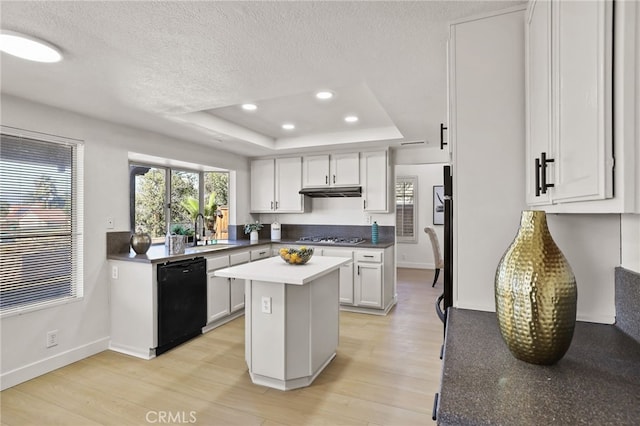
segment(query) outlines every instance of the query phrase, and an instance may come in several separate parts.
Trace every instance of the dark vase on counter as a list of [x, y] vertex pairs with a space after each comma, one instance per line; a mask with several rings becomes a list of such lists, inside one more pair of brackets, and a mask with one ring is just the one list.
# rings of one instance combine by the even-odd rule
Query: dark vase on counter
[[545, 365], [554, 364], [564, 356], [571, 343], [575, 326], [577, 305], [577, 290], [576, 281], [571, 268], [563, 254], [554, 242], [547, 226], [545, 211], [523, 211], [519, 230], [514, 240], [500, 261], [495, 275], [495, 299], [498, 322], [502, 337], [511, 352], [516, 358], [529, 363]]
[[130, 244], [136, 254], [144, 254], [148, 251], [150, 247], [152, 242], [151, 237], [148, 233], [140, 232], [136, 232], [131, 236], [130, 240]]

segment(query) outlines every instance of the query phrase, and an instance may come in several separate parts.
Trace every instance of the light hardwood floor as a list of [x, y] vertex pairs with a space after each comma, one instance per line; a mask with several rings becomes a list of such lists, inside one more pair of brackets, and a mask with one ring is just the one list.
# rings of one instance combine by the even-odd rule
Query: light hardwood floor
[[434, 310], [435, 299], [442, 292], [442, 280], [432, 289], [433, 270], [398, 269], [398, 305], [386, 317], [342, 312], [340, 320], [340, 341], [336, 358], [310, 387], [285, 392], [251, 384], [244, 358], [244, 319], [240, 318], [180, 346], [153, 360], [145, 361], [110, 351], [106, 351], [4, 391], [1, 395], [1, 425], [137, 425], [160, 424], [241, 425], [392, 425], [405, 426], [433, 424], [431, 413], [434, 394], [439, 390], [441, 367], [439, 355], [443, 337], [443, 327]]

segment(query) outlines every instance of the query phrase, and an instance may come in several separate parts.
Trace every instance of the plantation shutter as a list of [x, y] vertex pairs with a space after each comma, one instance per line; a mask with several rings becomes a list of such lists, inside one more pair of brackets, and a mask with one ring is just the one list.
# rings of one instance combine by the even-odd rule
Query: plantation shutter
[[82, 144], [76, 141], [14, 129], [2, 126], [0, 153], [0, 313], [4, 315], [38, 308], [82, 297], [83, 265], [82, 247], [83, 213], [82, 195], [83, 191]]
[[396, 181], [396, 186], [395, 190], [396, 196], [396, 235], [398, 241], [416, 241], [416, 194], [417, 178], [413, 177], [398, 177]]

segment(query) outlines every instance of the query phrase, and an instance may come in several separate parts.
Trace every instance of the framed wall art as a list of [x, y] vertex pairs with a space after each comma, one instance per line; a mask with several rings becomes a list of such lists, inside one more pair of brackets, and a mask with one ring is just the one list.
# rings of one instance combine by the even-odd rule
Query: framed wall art
[[444, 185], [434, 185], [433, 188], [433, 225], [444, 225]]

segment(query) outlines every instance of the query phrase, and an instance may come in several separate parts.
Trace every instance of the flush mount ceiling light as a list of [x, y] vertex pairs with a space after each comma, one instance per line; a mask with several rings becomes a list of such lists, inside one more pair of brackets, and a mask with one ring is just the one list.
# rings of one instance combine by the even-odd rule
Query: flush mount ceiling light
[[358, 121], [360, 119], [356, 116], [352, 115], [348, 116], [347, 115], [344, 119], [345, 122], [350, 123], [354, 123]]
[[315, 94], [316, 98], [322, 100], [327, 100], [332, 98], [333, 97], [333, 93], [329, 91], [320, 91]]
[[295, 125], [291, 123], [286, 123], [282, 125], [282, 129], [287, 130], [291, 130], [295, 129]]
[[48, 63], [58, 62], [63, 58], [59, 48], [47, 42], [34, 37], [11, 31], [3, 30], [0, 33], [0, 51], [7, 53], [14, 56], [33, 61]]
[[254, 104], [248, 103], [242, 105], [242, 109], [248, 111], [255, 111], [257, 108], [258, 107]]

